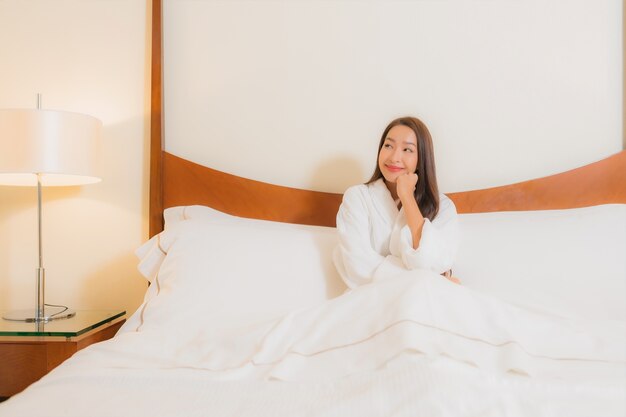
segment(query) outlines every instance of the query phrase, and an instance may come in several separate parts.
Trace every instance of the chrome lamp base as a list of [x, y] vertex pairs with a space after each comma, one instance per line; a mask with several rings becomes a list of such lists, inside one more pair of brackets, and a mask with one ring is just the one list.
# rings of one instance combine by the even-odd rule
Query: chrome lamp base
[[36, 310], [22, 310], [10, 311], [4, 314], [2, 318], [9, 321], [28, 322], [47, 322], [55, 320], [71, 318], [76, 315], [76, 311], [63, 307], [46, 307], [40, 316], [38, 315]]

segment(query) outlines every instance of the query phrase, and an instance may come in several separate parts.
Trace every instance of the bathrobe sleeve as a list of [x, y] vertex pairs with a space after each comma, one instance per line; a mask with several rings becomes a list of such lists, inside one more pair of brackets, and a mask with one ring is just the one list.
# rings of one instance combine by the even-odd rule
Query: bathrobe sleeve
[[343, 280], [350, 289], [373, 281], [390, 277], [406, 270], [400, 258], [392, 255], [383, 256], [375, 250], [372, 244], [370, 226], [370, 213], [365, 197], [366, 188], [357, 186], [348, 189], [344, 195], [343, 200], [338, 212], [336, 221], [339, 241], [333, 255], [335, 265]]
[[[391, 246], [397, 245], [404, 266], [408, 269], [428, 269], [437, 273], [442, 273], [452, 269], [459, 242], [458, 217], [454, 203], [445, 195], [440, 196], [440, 211], [433, 221], [425, 220], [419, 245], [417, 249], [413, 249], [412, 234], [407, 224], [400, 229], [400, 233], [392, 235]], [[395, 238], [399, 242], [392, 242]]]

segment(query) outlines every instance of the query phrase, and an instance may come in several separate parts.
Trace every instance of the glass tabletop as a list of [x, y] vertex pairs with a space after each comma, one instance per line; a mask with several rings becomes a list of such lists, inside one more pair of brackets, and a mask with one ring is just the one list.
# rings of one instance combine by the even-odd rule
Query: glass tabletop
[[[78, 310], [75, 315], [69, 318], [54, 320], [47, 322], [19, 322], [0, 319], [0, 336], [50, 336], [75, 337], [108, 323], [126, 314], [126, 311], [120, 310]], [[0, 318], [4, 312], [0, 310]]]

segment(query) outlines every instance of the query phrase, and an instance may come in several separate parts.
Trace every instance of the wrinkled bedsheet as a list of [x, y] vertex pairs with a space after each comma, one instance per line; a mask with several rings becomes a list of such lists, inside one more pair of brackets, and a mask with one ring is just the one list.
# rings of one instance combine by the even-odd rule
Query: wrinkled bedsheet
[[204, 317], [200, 326], [182, 312], [159, 328], [130, 320], [115, 338], [86, 348], [29, 388], [0, 406], [0, 416], [158, 416], [175, 415], [292, 416], [296, 415], [475, 416], [626, 416], [626, 322], [615, 320], [574, 320], [520, 307], [451, 283], [430, 272], [413, 273], [364, 286], [320, 305], [276, 317]]

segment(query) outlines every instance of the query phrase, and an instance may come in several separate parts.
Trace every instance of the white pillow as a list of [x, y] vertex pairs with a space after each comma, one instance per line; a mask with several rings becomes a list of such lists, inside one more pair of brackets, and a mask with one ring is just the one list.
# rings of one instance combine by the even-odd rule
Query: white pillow
[[232, 325], [232, 317], [239, 317], [247, 321], [251, 317], [269, 318], [294, 309], [308, 307], [339, 295], [346, 289], [332, 263], [332, 251], [336, 243], [336, 228], [298, 225], [242, 218], [228, 215], [203, 206], [190, 206], [185, 208], [179, 207], [165, 212], [166, 228], [159, 238], [148, 243], [139, 252], [143, 254], [142, 265], [150, 257], [146, 253], [161, 254], [161, 262], [151, 261], [152, 269], [159, 274], [148, 275], [156, 289], [146, 299], [142, 314], [143, 325], [160, 325], [169, 320], [196, 320], [203, 316], [219, 317]]
[[[306, 226], [239, 218], [202, 206], [173, 207], [165, 211], [166, 230], [139, 248], [140, 269], [152, 283], [137, 314], [130, 318], [124, 329], [136, 329], [140, 324], [158, 326], [171, 319], [193, 320], [203, 315], [219, 316], [226, 323], [238, 315], [246, 322], [251, 314], [263, 319], [296, 308], [309, 306], [340, 295], [346, 289], [332, 262], [332, 251], [336, 243], [336, 228]], [[605, 205], [580, 209], [520, 212], [503, 212], [460, 215], [461, 241], [454, 273], [465, 285], [527, 307], [570, 317], [626, 320], [626, 205]]]
[[574, 209], [562, 210], [468, 214], [459, 215], [462, 240], [453, 272], [466, 285], [522, 305], [571, 317], [578, 317], [626, 320], [626, 205], [613, 204]]

